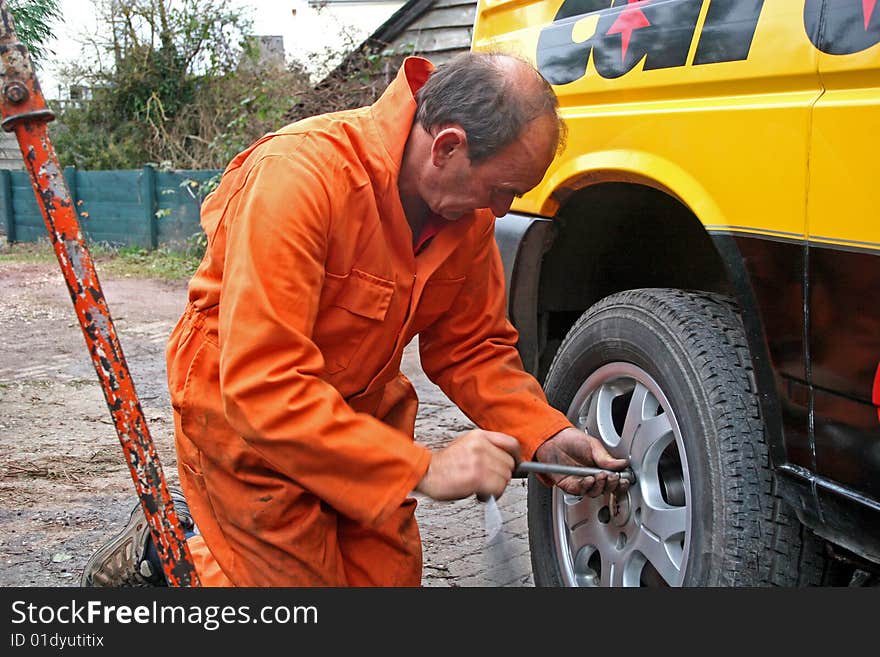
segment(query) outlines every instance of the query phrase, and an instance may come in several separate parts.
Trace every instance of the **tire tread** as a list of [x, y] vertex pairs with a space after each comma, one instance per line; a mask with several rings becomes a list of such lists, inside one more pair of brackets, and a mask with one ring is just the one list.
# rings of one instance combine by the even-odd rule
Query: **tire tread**
[[729, 586], [800, 586], [820, 584], [827, 575], [828, 564], [821, 541], [801, 524], [792, 510], [777, 494], [759, 402], [759, 391], [737, 305], [729, 298], [709, 293], [657, 288], [625, 291], [600, 301], [578, 319], [555, 354], [549, 370], [551, 375], [567, 355], [566, 346], [590, 324], [608, 313], [626, 313], [628, 318], [651, 317], [669, 329], [663, 333], [679, 343], [704, 390], [718, 441], [717, 446], [726, 487], [724, 491], [721, 569], [709, 584]]

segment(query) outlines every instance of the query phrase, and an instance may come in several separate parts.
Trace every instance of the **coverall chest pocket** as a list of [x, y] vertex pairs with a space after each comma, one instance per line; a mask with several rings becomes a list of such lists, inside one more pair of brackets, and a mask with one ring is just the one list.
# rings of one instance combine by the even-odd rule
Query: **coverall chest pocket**
[[[325, 362], [325, 369], [328, 374], [340, 371], [348, 367], [369, 333], [382, 329], [382, 323], [388, 312], [394, 292], [394, 282], [353, 268], [349, 274], [341, 275], [325, 272], [325, 281], [312, 339], [321, 351]], [[390, 339], [394, 339], [393, 331], [389, 329]]]
[[460, 277], [448, 279], [430, 280], [426, 285], [419, 299], [412, 330], [414, 335], [428, 327], [449, 310], [467, 278]]

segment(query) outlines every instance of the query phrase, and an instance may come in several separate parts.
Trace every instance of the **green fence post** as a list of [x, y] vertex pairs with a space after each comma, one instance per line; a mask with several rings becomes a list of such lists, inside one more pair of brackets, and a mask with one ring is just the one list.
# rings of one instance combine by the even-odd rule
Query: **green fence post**
[[154, 250], [158, 248], [158, 235], [159, 231], [158, 222], [158, 205], [156, 187], [156, 172], [154, 167], [146, 164], [143, 168], [143, 173], [141, 181], [141, 196], [147, 222], [149, 229], [150, 249]]
[[2, 208], [6, 230], [7, 243], [14, 243], [16, 240], [16, 231], [14, 211], [12, 203], [11, 174], [9, 170], [4, 169], [0, 171], [0, 202], [2, 202]]

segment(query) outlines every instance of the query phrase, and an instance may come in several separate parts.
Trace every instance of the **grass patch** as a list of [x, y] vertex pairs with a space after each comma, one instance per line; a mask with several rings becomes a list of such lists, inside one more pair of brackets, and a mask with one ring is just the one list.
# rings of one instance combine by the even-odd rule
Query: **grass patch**
[[46, 262], [55, 261], [56, 257], [51, 246], [47, 240], [36, 242], [27, 242], [10, 244], [6, 242], [4, 238], [0, 243], [0, 262]]
[[166, 280], [180, 280], [190, 278], [200, 263], [200, 254], [189, 251], [179, 251], [162, 248], [151, 250], [134, 247], [115, 248], [102, 245], [90, 248], [100, 275], [105, 273], [112, 276], [143, 278], [156, 278]]
[[[203, 240], [194, 240], [184, 248], [177, 250], [162, 248], [151, 250], [129, 246], [123, 247], [94, 243], [87, 246], [99, 276], [150, 278], [166, 280], [186, 280], [192, 276], [199, 264], [203, 251]], [[8, 244], [0, 241], [0, 262], [56, 262], [56, 256], [47, 239], [39, 242]]]

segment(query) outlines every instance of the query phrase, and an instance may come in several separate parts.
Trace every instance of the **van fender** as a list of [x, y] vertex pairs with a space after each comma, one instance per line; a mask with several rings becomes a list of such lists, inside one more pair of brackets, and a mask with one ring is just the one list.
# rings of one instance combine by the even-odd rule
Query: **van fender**
[[495, 237], [504, 269], [508, 317], [519, 332], [518, 348], [525, 370], [536, 376], [538, 371], [540, 352], [540, 338], [538, 316], [538, 292], [542, 259], [552, 244], [555, 237], [555, 229], [552, 220], [544, 218], [513, 213], [497, 219], [495, 225]]

